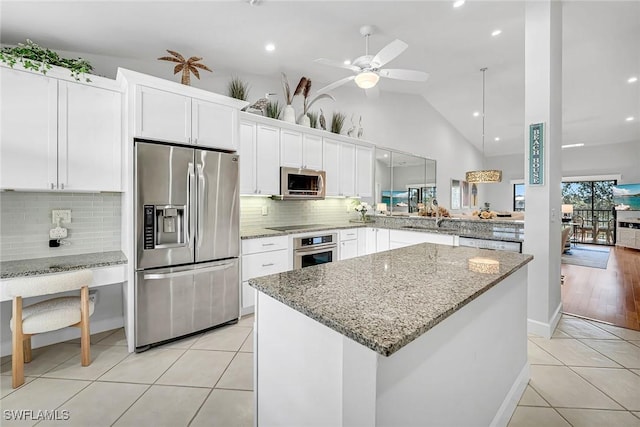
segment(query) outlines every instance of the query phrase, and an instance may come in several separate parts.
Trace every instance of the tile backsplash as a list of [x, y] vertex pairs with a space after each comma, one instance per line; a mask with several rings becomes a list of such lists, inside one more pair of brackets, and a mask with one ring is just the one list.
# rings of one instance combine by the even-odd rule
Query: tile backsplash
[[[278, 201], [263, 197], [244, 196], [240, 198], [240, 206], [241, 210], [240, 221], [241, 228], [262, 228], [270, 226], [305, 224], [335, 224], [358, 218], [358, 214], [353, 209], [354, 199], [342, 198], [328, 198], [324, 200], [288, 201]], [[263, 208], [266, 208], [267, 215], [263, 215]]]
[[[35, 258], [117, 250], [121, 250], [121, 193], [94, 193], [16, 192], [0, 192], [0, 261]], [[71, 209], [71, 223], [61, 225], [68, 229], [68, 238], [63, 239], [70, 244], [54, 248], [49, 247], [49, 230], [53, 228], [51, 212], [54, 209]]]

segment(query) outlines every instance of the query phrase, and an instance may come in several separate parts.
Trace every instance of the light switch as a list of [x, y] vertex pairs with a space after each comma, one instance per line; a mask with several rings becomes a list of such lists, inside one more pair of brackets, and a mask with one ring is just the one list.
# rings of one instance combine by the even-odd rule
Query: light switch
[[265, 206], [262, 206], [262, 211], [261, 209], [262, 216], [267, 216], [269, 213], [269, 207], [267, 205], [263, 205]]

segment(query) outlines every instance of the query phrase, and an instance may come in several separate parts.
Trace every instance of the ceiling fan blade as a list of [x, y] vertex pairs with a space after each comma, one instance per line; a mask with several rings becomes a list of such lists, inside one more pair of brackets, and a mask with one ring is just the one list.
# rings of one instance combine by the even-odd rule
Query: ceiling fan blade
[[430, 74], [420, 71], [401, 69], [383, 69], [378, 72], [380, 76], [388, 78], [401, 80], [416, 81], [421, 82], [427, 80]]
[[355, 79], [355, 76], [348, 76], [350, 77], [343, 78], [320, 89], [315, 93], [319, 94], [326, 93], [346, 83]]
[[398, 39], [397, 39], [387, 45], [378, 52], [371, 61], [371, 67], [378, 68], [384, 65], [399, 56], [403, 51], [407, 49], [408, 45], [404, 42]]
[[372, 87], [374, 88], [365, 89], [365, 94], [368, 99], [375, 99], [379, 98], [380, 94], [379, 88], [377, 84], [376, 86]]
[[362, 70], [359, 67], [334, 60], [322, 58], [318, 58], [320, 59], [315, 59], [314, 62], [329, 66], [343, 68], [351, 70], [355, 72], [358, 72]]

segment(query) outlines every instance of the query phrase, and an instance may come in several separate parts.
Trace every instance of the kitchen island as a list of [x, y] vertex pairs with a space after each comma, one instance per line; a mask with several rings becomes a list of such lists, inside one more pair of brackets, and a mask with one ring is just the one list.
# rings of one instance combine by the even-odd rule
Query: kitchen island
[[253, 279], [248, 283], [258, 290], [255, 343], [256, 416], [259, 426], [320, 425], [381, 425], [506, 425], [528, 381], [526, 324], [527, 264], [533, 257], [515, 253], [431, 244], [422, 244], [327, 264]]

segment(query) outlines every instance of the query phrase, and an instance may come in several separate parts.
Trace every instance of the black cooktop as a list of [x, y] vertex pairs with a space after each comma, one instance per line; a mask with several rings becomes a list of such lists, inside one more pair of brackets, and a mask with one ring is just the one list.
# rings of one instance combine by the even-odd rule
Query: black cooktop
[[274, 227], [265, 227], [270, 230], [283, 231], [302, 230], [315, 228], [328, 227], [326, 224], [306, 224], [302, 225], [293, 225]]

